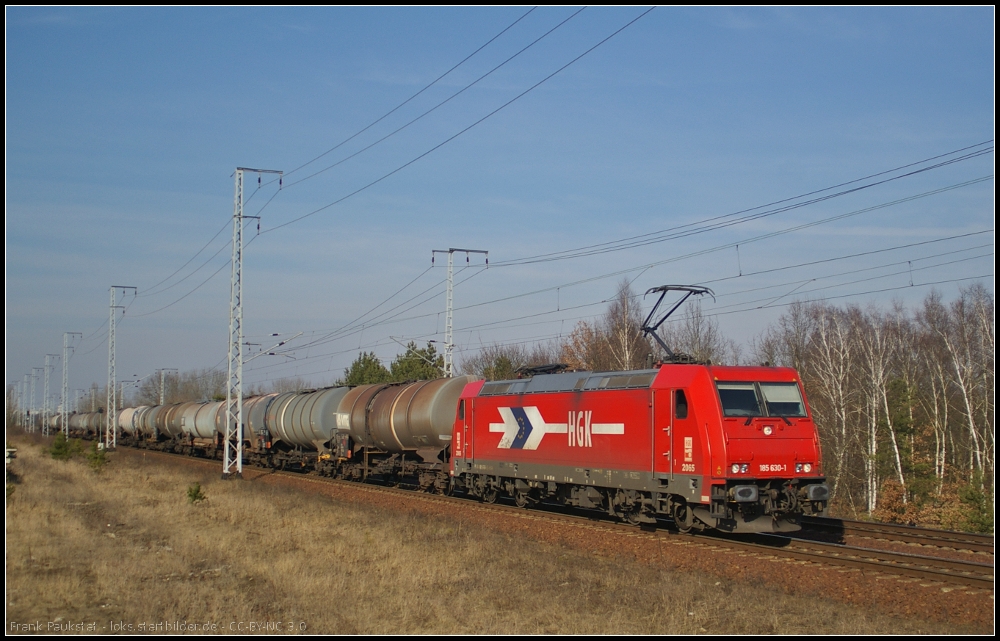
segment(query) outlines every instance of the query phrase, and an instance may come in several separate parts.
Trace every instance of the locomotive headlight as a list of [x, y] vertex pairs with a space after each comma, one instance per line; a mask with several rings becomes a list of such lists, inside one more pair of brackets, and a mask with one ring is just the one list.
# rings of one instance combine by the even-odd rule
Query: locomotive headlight
[[768, 436], [772, 434], [773, 430], [774, 429], [770, 426], [764, 426], [763, 429], [763, 433]]
[[804, 463], [803, 469], [805, 473], [811, 473], [812, 471], [812, 466], [810, 463], [806, 463], [805, 465]]
[[731, 465], [731, 470], [733, 474], [736, 474], [740, 472], [740, 464], [736, 463], [735, 463]]
[[803, 467], [802, 463], [796, 463], [795, 468], [795, 472], [797, 473], [801, 473], [803, 469]]
[[740, 467], [740, 472], [743, 473], [747, 473], [748, 469], [749, 469], [749, 465], [744, 463]]

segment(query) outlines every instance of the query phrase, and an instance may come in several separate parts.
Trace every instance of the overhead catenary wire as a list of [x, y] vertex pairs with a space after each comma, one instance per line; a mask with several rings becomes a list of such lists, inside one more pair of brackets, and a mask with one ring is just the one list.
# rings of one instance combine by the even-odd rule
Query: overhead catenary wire
[[[739, 242], [745, 244], [756, 240], [781, 234], [811, 226], [857, 214], [915, 199], [957, 188], [992, 178], [992, 176], [988, 176], [972, 180], [965, 183], [961, 183], [936, 190], [897, 200], [856, 211], [827, 218], [820, 221], [816, 221], [788, 229], [782, 230], [754, 238], [741, 240]], [[386, 311], [374, 319], [370, 319], [360, 328], [342, 328], [347, 332], [335, 332], [336, 335], [329, 335], [308, 344], [309, 345], [317, 345], [325, 343], [331, 340], [335, 340], [346, 335], [350, 335], [354, 333], [359, 329], [366, 327], [370, 328], [388, 321], [402, 322], [408, 320], [413, 320], [434, 315], [434, 313], [415, 316], [399, 319], [401, 318], [391, 317], [388, 319], [382, 319], [382, 322], [372, 322], [378, 321], [381, 317], [413, 300], [430, 291], [433, 287], [427, 289], [397, 306]], [[502, 302], [514, 298], [531, 295], [545, 291], [551, 290], [553, 288], [546, 288], [548, 289], [529, 292], [512, 297], [506, 297], [502, 299], [460, 307], [459, 310], [491, 303]], [[679, 260], [693, 256], [698, 255], [712, 251], [717, 251], [733, 245], [731, 244], [713, 248], [674, 258], [667, 261], [662, 261], [652, 264], [660, 264], [674, 260]], [[632, 268], [629, 270], [624, 270], [605, 275], [598, 277], [594, 277], [581, 281], [577, 281], [573, 283], [568, 283], [557, 286], [559, 288], [565, 287], [583, 282], [589, 282], [598, 278], [607, 277], [614, 275], [619, 275], [624, 272], [632, 271], [638, 268]], [[183, 297], [165, 307], [143, 314], [133, 314], [132, 317], [147, 316], [179, 302]], [[228, 264], [228, 261], [219, 268], [214, 274], [200, 284], [199, 287], [203, 285]], [[401, 311], [400, 314], [404, 313], [428, 301], [421, 301], [416, 304], [408, 308]], [[641, 266], [639, 267], [645, 269], [653, 265]], [[372, 310], [373, 311], [385, 303], [381, 303]], [[401, 291], [410, 285], [409, 284], [402, 289], [398, 291]], [[194, 291], [193, 290], [184, 296], [185, 297]], [[433, 295], [440, 295], [440, 291]], [[443, 283], [437, 283], [436, 286], [439, 286]], [[416, 280], [415, 278], [410, 284]], [[396, 295], [395, 293], [390, 299]], [[983, 233], [981, 232], [973, 232], [976, 233]], [[460, 284], [465, 281], [460, 281]]]
[[621, 32], [652, 11], [656, 7], [651, 7], [638, 16], [573, 59], [516, 96], [453, 135], [403, 164], [378, 178], [336, 200], [293, 219], [262, 231], [262, 234], [269, 233], [293, 224], [329, 209], [378, 184], [432, 153], [475, 127], [512, 104], [611, 39]]
[[[931, 281], [927, 282], [853, 292], [804, 300], [799, 300], [768, 305], [720, 312], [703, 312], [703, 317], [707, 318], [747, 313], [768, 309], [777, 309], [791, 306], [797, 304], [812, 304], [868, 295], [885, 293], [907, 289], [930, 287], [947, 284], [951, 284], [992, 277], [992, 274], [981, 274], [981, 275]], [[549, 333], [520, 339], [516, 341], [504, 341], [504, 345], [531, 344], [559, 338], [561, 333]], [[309, 357], [309, 359], [329, 358], [333, 355], [341, 355], [358, 351], [356, 347]], [[327, 368], [309, 372], [296, 371], [293, 375], [300, 376], [309, 376], [319, 374], [329, 374], [333, 369]], [[374, 343], [363, 344], [360, 349], [376, 349], [382, 345], [389, 345], [390, 341], [380, 339]], [[461, 345], [456, 345], [456, 350], [460, 353], [464, 353], [467, 348]], [[682, 319], [670, 319], [667, 323], [682, 322]], [[295, 367], [301, 367], [305, 364], [301, 361], [295, 363]], [[288, 367], [286, 363], [280, 363], [278, 367]], [[418, 338], [420, 337], [404, 337], [404, 339]]]
[[738, 244], [747, 244], [772, 238], [804, 229], [855, 216], [968, 186], [993, 179], [993, 174], [986, 176], [868, 207], [775, 231], [749, 238], [687, 253], [662, 260], [644, 264], [531, 291], [455, 308], [457, 311], [487, 305], [510, 301], [515, 299], [622, 275], [638, 270], [666, 264], [729, 249]]
[[991, 147], [987, 149], [981, 149], [925, 167], [920, 168], [900, 175], [807, 200], [744, 216], [735, 220], [720, 221], [775, 205], [785, 203], [828, 191], [850, 184], [957, 153], [966, 148], [883, 172], [816, 191], [723, 215], [716, 216], [658, 231], [584, 247], [517, 259], [495, 261], [494, 267], [503, 267], [561, 260], [624, 250], [722, 228], [782, 213], [857, 192], [991, 153], [995, 149]]
[[[433, 312], [429, 313], [400, 318], [395, 318], [388, 320], [380, 324], [385, 324], [405, 322], [427, 318], [436, 315], [438, 312]], [[319, 342], [313, 344], [316, 345], [325, 343], [357, 334], [361, 330], [360, 328], [337, 337], [333, 337], [321, 343]], [[456, 330], [458, 332], [467, 331], [467, 328], [463, 328]], [[461, 309], [465, 309], [469, 307], [475, 307], [480, 305], [470, 305]], [[841, 259], [851, 258], [852, 256], [841, 257]], [[366, 327], [369, 329], [374, 325], [370, 325]], [[884, 268], [884, 266], [879, 266], [878, 269]], [[957, 237], [960, 237], [966, 236], [964, 234]], [[853, 273], [853, 271], [845, 272], [846, 273]], [[719, 295], [720, 298], [726, 295]], [[945, 252], [949, 254], [954, 252]], [[349, 352], [353, 350], [345, 350]], [[957, 250], [960, 251], [967, 251], [965, 250]], [[507, 320], [510, 322], [511, 318]], [[607, 302], [606, 301], [599, 301], [601, 302]], [[821, 262], [827, 262], [826, 260]], [[809, 266], [809, 263], [805, 264]], [[783, 287], [784, 285], [778, 285]]]
[[[722, 245], [697, 251], [644, 265], [637, 266], [524, 293], [460, 307], [456, 307], [457, 311], [490, 304], [494, 304], [602, 279], [621, 275], [638, 270], [645, 270], [652, 267], [682, 260], [730, 248], [738, 244], [747, 244], [789, 233], [822, 224], [854, 216], [967, 186], [992, 179], [992, 175], [986, 176], [907, 197], [811, 222]], [[310, 344], [321, 344], [329, 340], [334, 340], [340, 336], [335, 332]], [[413, 320], [431, 315], [425, 314], [420, 316], [410, 317], [404, 320]], [[429, 290], [429, 289], [406, 301], [413, 300]], [[374, 324], [370, 321], [364, 325], [371, 328]], [[397, 307], [387, 311], [375, 319], [380, 318]], [[703, 233], [708, 230], [696, 232]], [[401, 313], [408, 311], [411, 307]]]
[[194, 260], [225, 230], [229, 224], [227, 221], [213, 236], [210, 240], [179, 268], [165, 278], [148, 288], [145, 288], [142, 297], [149, 296], [157, 294], [156, 288], [163, 284], [181, 271]]
[[[750, 208], [659, 231], [610, 242], [617, 243], [637, 241], [626, 246], [608, 247], [608, 242], [581, 248], [510, 261], [495, 261], [493, 266], [507, 266], [571, 258], [632, 248], [648, 244], [662, 242], [718, 229], [807, 206], [907, 177], [946, 166], [993, 152], [993, 147], [982, 148], [992, 143], [992, 139], [894, 168], [821, 189]], [[904, 174], [803, 202], [751, 215], [735, 220], [700, 228], [693, 227], [732, 217], [742, 213], [751, 212], [776, 204], [786, 203], [872, 178], [915, 167], [942, 158], [948, 159]], [[169, 304], [139, 316], [147, 316], [171, 307], [199, 289], [222, 270], [222, 267], [207, 279], [185, 294]], [[205, 266], [224, 249], [224, 244], [213, 256], [181, 281], [154, 293], [160, 293], [182, 282]], [[225, 229], [225, 225], [209, 240], [209, 244]], [[947, 158], [963, 152], [968, 152], [956, 158]], [[192, 261], [194, 257], [178, 270], [174, 274]], [[667, 236], [661, 236], [668, 232], [675, 232]], [[283, 225], [262, 232], [272, 231]], [[256, 235], [249, 243], [260, 237]], [[204, 251], [204, 246], [195, 256]]]
[[[357, 132], [321, 154], [285, 174], [287, 176], [300, 170], [325, 156], [377, 124], [434, 85], [470, 59], [533, 12], [538, 7], [532, 7], [490, 39], [433, 81], [415, 93], [398, 105]], [[178, 274], [194, 260], [225, 230], [229, 224], [227, 221], [203, 247], [175, 271], [160, 281], [149, 287], [144, 289], [143, 297], [157, 295], [179, 284], [207, 265], [211, 258], [190, 274], [176, 283], [157, 291], [158, 287]], [[143, 316], [152, 314], [170, 307], [197, 290], [213, 277], [220, 272], [221, 268], [207, 279], [190, 291], [173, 302]], [[280, 191], [275, 192], [256, 214], [259, 215], [275, 198]], [[245, 204], [249, 203], [261, 188], [259, 184], [246, 200]], [[226, 246], [222, 246], [212, 258], [222, 251]]]
[[[897, 261], [891, 263], [808, 278], [801, 281], [794, 281], [790, 283], [781, 283], [761, 288], [755, 288], [739, 291], [719, 294], [716, 298], [724, 298], [754, 291], [781, 289], [793, 284], [801, 286], [808, 283], [862, 272], [875, 270], [906, 263], [908, 261]], [[729, 308], [740, 308], [736, 311], [752, 311], [765, 308], [781, 307], [773, 303], [788, 295], [784, 293], [776, 299], [773, 295], [765, 299], [739, 302], [719, 308], [712, 315], [719, 313], [729, 314], [721, 310]], [[839, 283], [813, 289], [803, 293], [808, 293], [896, 276], [905, 273], [905, 270], [852, 281]], [[480, 332], [482, 328], [491, 325], [510, 322], [517, 318], [475, 325], [458, 330], [458, 334]], [[308, 356], [297, 364], [302, 365], [305, 360], [324, 358], [347, 353], [352, 353], [357, 350], [351, 348]], [[960, 262], [992, 256], [992, 253], [941, 263], [920, 268], [916, 271], [931, 269], [956, 262]], [[593, 315], [582, 316], [522, 324], [517, 326], [525, 326], [589, 318]], [[933, 258], [972, 250], [976, 247], [961, 249], [918, 258], [911, 260], [929, 260]], [[435, 334], [434, 332], [406, 336], [407, 339], [417, 339]], [[369, 343], [366, 347], [374, 348], [388, 343], [380, 339], [373, 343]], [[606, 303], [608, 299], [578, 306], [576, 308], [588, 307]], [[280, 368], [283, 364], [265, 365], [260, 369]], [[539, 315], [534, 313], [520, 318], [530, 318]], [[553, 309], [542, 314], [556, 313]], [[843, 256], [841, 260], [849, 259], [851, 256]], [[891, 251], [896, 248], [888, 248], [883, 251]], [[925, 284], [917, 284], [918, 287]], [[761, 301], [767, 301], [760, 305]], [[940, 283], [946, 281], [936, 281]]]
[[285, 187], [292, 187], [306, 181], [340, 165], [349, 160], [373, 148], [407, 128], [456, 98], [513, 60], [558, 29], [585, 9], [584, 6], [563, 20], [521, 49], [490, 70], [434, 106], [387, 134], [359, 150], [332, 164], [294, 182], [290, 183]]
[[435, 85], [520, 22], [535, 10], [537, 6], [530, 9], [486, 42], [434, 80], [369, 124], [324, 152], [310, 160], [287, 172], [284, 176], [289, 176], [324, 157], [352, 140], [389, 116]]

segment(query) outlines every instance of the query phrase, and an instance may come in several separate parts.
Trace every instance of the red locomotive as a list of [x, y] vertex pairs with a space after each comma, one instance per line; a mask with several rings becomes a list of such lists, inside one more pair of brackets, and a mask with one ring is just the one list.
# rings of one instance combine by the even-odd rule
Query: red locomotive
[[829, 493], [822, 474], [818, 437], [796, 373], [790, 368], [713, 366], [696, 364], [665, 364], [656, 369], [620, 372], [569, 372], [516, 380], [469, 383], [460, 399], [452, 440], [451, 473], [457, 486], [489, 503], [501, 493], [511, 495], [519, 506], [544, 501], [602, 509], [635, 523], [654, 521], [656, 515], [671, 515], [682, 531], [707, 527], [736, 532], [795, 531], [799, 514], [817, 514], [824, 509]]

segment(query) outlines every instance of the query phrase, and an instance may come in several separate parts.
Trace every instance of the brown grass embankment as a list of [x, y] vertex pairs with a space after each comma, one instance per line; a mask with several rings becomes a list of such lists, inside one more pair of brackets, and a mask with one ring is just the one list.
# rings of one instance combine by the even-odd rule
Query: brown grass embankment
[[[110, 624], [123, 622], [125, 631], [179, 631], [139, 626], [163, 622], [214, 623], [218, 632], [249, 631], [251, 623], [276, 622], [280, 629], [318, 633], [641, 633], [955, 633], [951, 626], [897, 620], [819, 599], [783, 595], [759, 586], [652, 569], [633, 563], [597, 558], [580, 552], [415, 513], [402, 514], [251, 480], [224, 483], [215, 469], [172, 464], [151, 456], [111, 454], [105, 470], [95, 474], [82, 459], [54, 461], [39, 443], [22, 436], [13, 443], [20, 448], [13, 467], [21, 479], [7, 499], [7, 633], [26, 630], [13, 624], [94, 623], [96, 632], [119, 631]], [[208, 500], [191, 504], [186, 490], [198, 481]]]

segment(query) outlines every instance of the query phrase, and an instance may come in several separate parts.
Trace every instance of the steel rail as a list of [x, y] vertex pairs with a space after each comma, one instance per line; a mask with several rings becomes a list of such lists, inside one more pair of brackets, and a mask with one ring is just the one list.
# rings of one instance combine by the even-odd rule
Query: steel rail
[[841, 535], [865, 536], [897, 542], [902, 542], [980, 552], [995, 553], [995, 538], [989, 535], [923, 528], [898, 524], [803, 516], [800, 521], [802, 525], [810, 530]]

